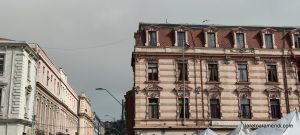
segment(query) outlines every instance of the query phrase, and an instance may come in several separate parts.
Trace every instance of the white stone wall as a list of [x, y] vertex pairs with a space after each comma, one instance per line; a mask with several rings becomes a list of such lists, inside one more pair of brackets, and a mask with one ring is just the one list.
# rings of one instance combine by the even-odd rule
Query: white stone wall
[[[2, 135], [22, 135], [23, 132], [28, 134], [31, 133], [32, 117], [34, 113], [34, 98], [36, 89], [35, 85], [36, 71], [36, 60], [37, 58], [33, 51], [28, 44], [12, 41], [10, 42], [0, 43], [1, 47], [0, 52], [1, 53], [5, 54], [4, 71], [4, 75], [0, 77], [0, 84], [3, 90], [2, 95], [0, 117], [0, 133]], [[30, 61], [30, 71], [28, 71], [28, 61]], [[28, 72], [30, 77], [28, 79]]]

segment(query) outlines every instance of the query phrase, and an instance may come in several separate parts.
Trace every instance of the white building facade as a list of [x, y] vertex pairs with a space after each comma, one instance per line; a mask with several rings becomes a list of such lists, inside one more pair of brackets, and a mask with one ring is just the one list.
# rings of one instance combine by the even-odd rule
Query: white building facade
[[78, 117], [77, 113], [78, 105], [78, 99], [77, 95], [74, 90], [68, 82], [67, 76], [61, 67], [58, 69], [44, 51], [36, 44], [31, 44], [39, 58], [38, 65], [36, 84], [37, 88], [36, 103], [36, 118], [35, 131], [36, 135], [76, 135], [78, 128]]
[[36, 88], [35, 81], [36, 83], [36, 67], [37, 57], [34, 52], [27, 43], [15, 41], [7, 39], [0, 39], [0, 135], [31, 135], [32, 131], [32, 123], [34, 111], [34, 100]]

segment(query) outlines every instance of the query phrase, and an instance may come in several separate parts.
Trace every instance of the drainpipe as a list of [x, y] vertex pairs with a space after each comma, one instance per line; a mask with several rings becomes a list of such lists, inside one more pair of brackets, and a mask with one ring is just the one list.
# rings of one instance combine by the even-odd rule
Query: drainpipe
[[[195, 57], [194, 62], [194, 84], [195, 90], [197, 89], [197, 85], [196, 82], [197, 84], [197, 80], [196, 77], [197, 79], [196, 68], [196, 63], [197, 59]], [[197, 96], [198, 92], [199, 91], [195, 91], [195, 95], [196, 107], [196, 126], [198, 126], [198, 109]]]
[[[285, 96], [286, 110], [288, 114], [290, 112], [289, 99], [289, 94], [287, 82], [286, 67], [286, 57], [283, 55], [285, 55], [284, 53], [285, 47], [285, 43], [283, 39], [282, 57], [282, 67], [283, 73], [284, 85], [284, 89], [285, 91], [284, 92]], [[282, 34], [284, 38], [285, 32], [285, 28], [282, 33]]]
[[205, 117], [204, 112], [204, 98], [203, 100], [204, 96], [203, 81], [202, 66], [202, 60], [200, 56], [200, 70], [201, 84], [201, 95], [202, 109], [202, 118], [205, 119], [205, 118], [204, 115]]

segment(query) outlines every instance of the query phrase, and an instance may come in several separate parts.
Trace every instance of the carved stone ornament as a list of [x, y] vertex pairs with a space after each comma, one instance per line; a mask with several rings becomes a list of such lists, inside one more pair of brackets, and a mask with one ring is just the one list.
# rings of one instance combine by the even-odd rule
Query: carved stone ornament
[[269, 98], [279, 98], [281, 94], [281, 93], [285, 90], [277, 86], [272, 86], [268, 88], [265, 90], [265, 92]]
[[32, 90], [32, 86], [30, 85], [29, 85], [26, 87], [24, 88], [29, 92], [33, 91]]
[[205, 89], [206, 92], [220, 92], [224, 89], [223, 88], [217, 85], [213, 85]]
[[144, 92], [147, 97], [156, 98], [160, 96], [160, 92], [163, 88], [158, 86], [157, 84], [148, 84], [148, 86], [144, 88]]
[[236, 92], [239, 97], [246, 98], [250, 98], [251, 97], [251, 93], [254, 89], [250, 87], [247, 85], [242, 85], [244, 86], [239, 86], [236, 90]]
[[225, 64], [230, 64], [231, 57], [229, 56], [225, 56]]
[[[175, 90], [173, 90], [175, 94], [179, 97], [189, 97], [190, 93], [191, 90], [192, 92], [192, 88], [186, 85], [180, 84], [179, 84], [173, 89]], [[185, 92], [185, 96], [184, 94]]]
[[133, 89], [137, 95], [139, 92], [140, 91], [141, 91], [139, 86], [135, 86], [137, 87], [133, 87]]
[[189, 28], [185, 26], [181, 25], [176, 27], [173, 29], [176, 31], [187, 31], [191, 28]]
[[157, 31], [161, 28], [159, 26], [155, 25], [151, 25], [149, 26], [145, 26], [144, 29], [150, 31]]
[[251, 49], [242, 48], [240, 49], [230, 49], [230, 52], [235, 53], [254, 53], [254, 49], [253, 48]]
[[260, 58], [259, 56], [255, 56], [254, 60], [254, 64], [257, 64], [255, 65], [259, 64]]

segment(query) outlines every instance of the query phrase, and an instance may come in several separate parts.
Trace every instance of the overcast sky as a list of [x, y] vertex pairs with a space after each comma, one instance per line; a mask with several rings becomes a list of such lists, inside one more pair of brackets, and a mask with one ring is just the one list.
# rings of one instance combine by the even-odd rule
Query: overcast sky
[[[100, 87], [106, 88], [120, 100], [124, 97], [125, 92], [131, 89], [133, 84], [132, 70], [130, 64], [131, 54], [134, 44], [133, 34], [138, 28], [138, 22], [144, 22], [165, 23], [167, 18], [168, 23], [199, 24], [204, 20], [209, 20], [204, 24], [246, 25], [298, 26], [300, 26], [299, 8], [300, 4], [300, 0], [290, 0], [286, 1], [280, 0], [146, 0], [38, 0], [1, 0], [0, 5], [0, 37], [29, 42], [38, 43], [46, 52], [58, 67], [62, 67], [68, 75], [68, 80], [79, 95], [83, 91], [92, 99], [93, 109], [103, 120], [115, 118], [119, 120], [121, 113], [121, 106], [104, 91], [95, 91], [95, 88]], [[103, 115], [111, 115], [106, 117]]]

